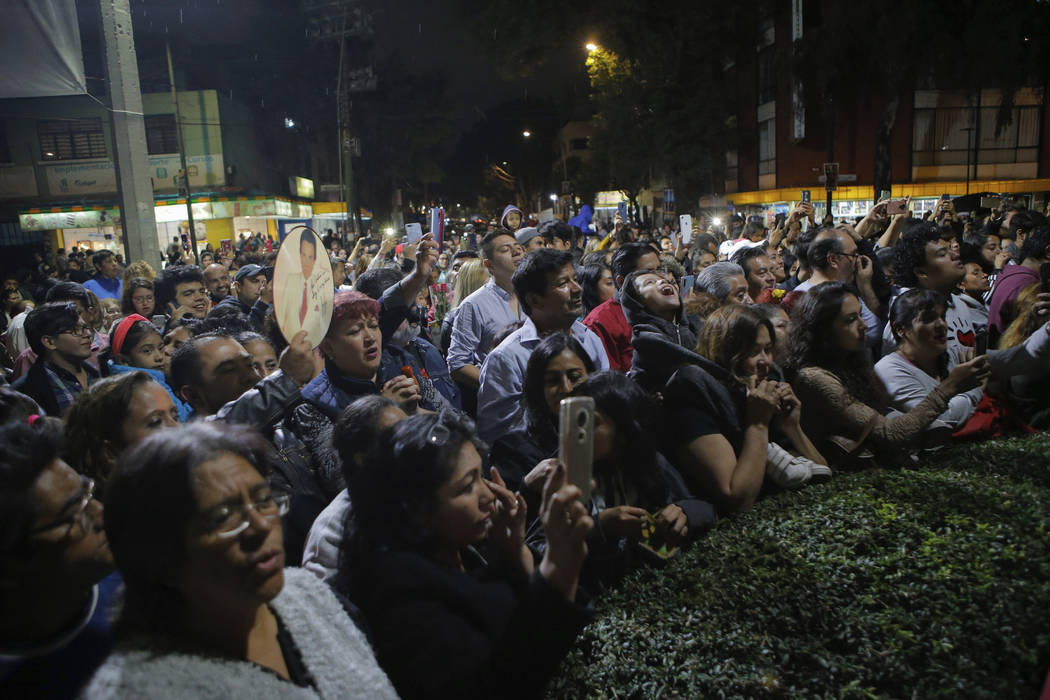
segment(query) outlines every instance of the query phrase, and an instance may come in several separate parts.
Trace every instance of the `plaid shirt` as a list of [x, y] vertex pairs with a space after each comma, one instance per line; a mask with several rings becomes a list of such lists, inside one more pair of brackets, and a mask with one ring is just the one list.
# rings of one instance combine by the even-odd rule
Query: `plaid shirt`
[[[59, 409], [59, 415], [64, 415], [78, 395], [84, 390], [78, 378], [65, 369], [50, 362], [44, 362], [44, 369]], [[84, 367], [87, 374], [87, 380], [89, 387], [99, 376], [98, 371], [85, 363]]]

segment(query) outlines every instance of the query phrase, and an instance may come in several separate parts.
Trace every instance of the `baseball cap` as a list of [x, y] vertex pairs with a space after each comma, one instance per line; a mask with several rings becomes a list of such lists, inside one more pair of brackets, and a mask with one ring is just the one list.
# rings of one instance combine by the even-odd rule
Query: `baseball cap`
[[238, 269], [234, 277], [234, 281], [240, 282], [247, 278], [253, 277], [264, 273], [264, 268], [257, 264], [247, 264]]
[[527, 227], [517, 230], [514, 234], [516, 240], [520, 245], [525, 246], [534, 238], [539, 235], [540, 235], [538, 229], [534, 227]]
[[731, 259], [735, 254], [744, 249], [766, 245], [764, 241], [756, 242], [752, 242], [750, 239], [744, 238], [723, 241], [719, 247], [719, 256], [725, 256], [727, 260]]

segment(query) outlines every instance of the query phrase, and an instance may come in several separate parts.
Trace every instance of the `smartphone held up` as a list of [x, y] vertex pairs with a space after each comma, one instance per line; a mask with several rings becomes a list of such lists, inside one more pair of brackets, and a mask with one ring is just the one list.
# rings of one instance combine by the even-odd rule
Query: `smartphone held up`
[[558, 461], [565, 468], [569, 482], [582, 490], [582, 502], [589, 500], [591, 493], [594, 429], [594, 417], [595, 403], [592, 397], [573, 397], [561, 400], [559, 414], [559, 444]]

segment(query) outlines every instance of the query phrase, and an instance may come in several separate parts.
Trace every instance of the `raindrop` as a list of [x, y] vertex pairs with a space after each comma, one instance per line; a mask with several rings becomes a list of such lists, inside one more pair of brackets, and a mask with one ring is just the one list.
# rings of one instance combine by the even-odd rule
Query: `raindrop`
[[179, 16], [180, 24], [184, 23], [183, 13], [183, 9], [181, 7], [179, 10]]

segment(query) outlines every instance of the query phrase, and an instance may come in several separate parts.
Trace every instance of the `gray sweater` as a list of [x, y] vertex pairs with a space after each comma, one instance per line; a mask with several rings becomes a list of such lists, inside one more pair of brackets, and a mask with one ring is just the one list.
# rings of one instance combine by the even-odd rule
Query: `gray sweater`
[[148, 639], [136, 639], [119, 646], [97, 671], [80, 697], [89, 699], [146, 698], [157, 700], [248, 698], [258, 700], [337, 698], [397, 698], [397, 694], [383, 670], [379, 667], [373, 651], [363, 633], [355, 626], [330, 589], [306, 570], [286, 568], [284, 589], [270, 604], [291, 635], [306, 667], [315, 680], [316, 689], [300, 687], [251, 662], [219, 657], [162, 651]]

